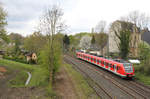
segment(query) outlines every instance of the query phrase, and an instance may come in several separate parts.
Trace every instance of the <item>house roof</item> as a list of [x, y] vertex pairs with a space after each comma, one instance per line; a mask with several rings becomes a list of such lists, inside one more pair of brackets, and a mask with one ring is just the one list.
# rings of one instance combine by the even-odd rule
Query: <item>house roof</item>
[[146, 32], [144, 32], [141, 37], [142, 40], [148, 42], [146, 43], [150, 44], [150, 31]]
[[25, 55], [25, 56], [29, 56], [32, 57], [32, 54], [35, 52], [30, 52], [26, 54]]

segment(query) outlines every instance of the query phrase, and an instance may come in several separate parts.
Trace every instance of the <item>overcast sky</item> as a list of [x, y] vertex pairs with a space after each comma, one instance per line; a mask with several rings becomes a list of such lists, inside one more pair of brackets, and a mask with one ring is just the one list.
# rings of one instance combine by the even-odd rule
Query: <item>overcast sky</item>
[[60, 5], [64, 12], [64, 17], [63, 17], [66, 23], [69, 27], [67, 32], [71, 34], [75, 33], [84, 32], [90, 32], [92, 27], [95, 27], [100, 20], [106, 20], [106, 21], [108, 25], [112, 22], [118, 19], [122, 16], [126, 15], [130, 12], [135, 10], [139, 10], [141, 12], [145, 12], [146, 14], [150, 14], [150, 1], [148, 0], [1, 0], [2, 3], [5, 9], [8, 13], [7, 21], [8, 21], [7, 31], [10, 32], [14, 32], [19, 33], [25, 36], [33, 33], [36, 29], [36, 27], [38, 23], [39, 18], [46, 7], [50, 6], [54, 4]]

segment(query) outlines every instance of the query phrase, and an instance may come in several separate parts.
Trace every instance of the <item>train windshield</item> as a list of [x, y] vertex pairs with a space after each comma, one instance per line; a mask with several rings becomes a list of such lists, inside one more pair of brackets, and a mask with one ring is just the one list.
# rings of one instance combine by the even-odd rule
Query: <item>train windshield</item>
[[129, 73], [133, 72], [132, 64], [128, 63], [124, 63], [123, 65], [125, 70], [125, 72]]

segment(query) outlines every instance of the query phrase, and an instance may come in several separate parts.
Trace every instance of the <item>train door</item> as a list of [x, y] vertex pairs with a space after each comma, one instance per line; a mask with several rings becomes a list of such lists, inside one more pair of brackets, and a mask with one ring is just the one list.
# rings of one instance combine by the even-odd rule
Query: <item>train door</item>
[[118, 65], [114, 64], [114, 71], [117, 72], [117, 66]]

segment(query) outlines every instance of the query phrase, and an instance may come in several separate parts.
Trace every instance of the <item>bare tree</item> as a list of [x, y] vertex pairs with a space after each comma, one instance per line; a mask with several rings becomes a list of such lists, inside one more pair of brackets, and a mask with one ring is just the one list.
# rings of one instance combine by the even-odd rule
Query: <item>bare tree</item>
[[50, 50], [48, 54], [49, 57], [48, 62], [49, 60], [48, 69], [50, 74], [49, 79], [50, 85], [52, 86], [53, 79], [54, 77], [53, 78], [54, 74], [54, 66], [55, 64], [54, 59], [54, 55], [55, 51], [54, 48], [54, 44], [55, 34], [63, 30], [64, 23], [62, 22], [62, 18], [63, 14], [62, 9], [61, 9], [57, 6], [56, 5], [52, 6], [52, 7], [45, 10], [44, 14], [41, 19], [40, 22], [39, 30], [43, 33], [45, 33], [47, 37], [49, 50]]
[[144, 13], [140, 13], [139, 11], [132, 11], [134, 12], [130, 12], [127, 16], [121, 17], [121, 20], [128, 22], [132, 22], [134, 24], [142, 30], [148, 28], [148, 26], [150, 23], [150, 17]]
[[105, 31], [106, 25], [106, 21], [102, 20], [96, 25], [95, 31], [98, 33], [104, 33]]

